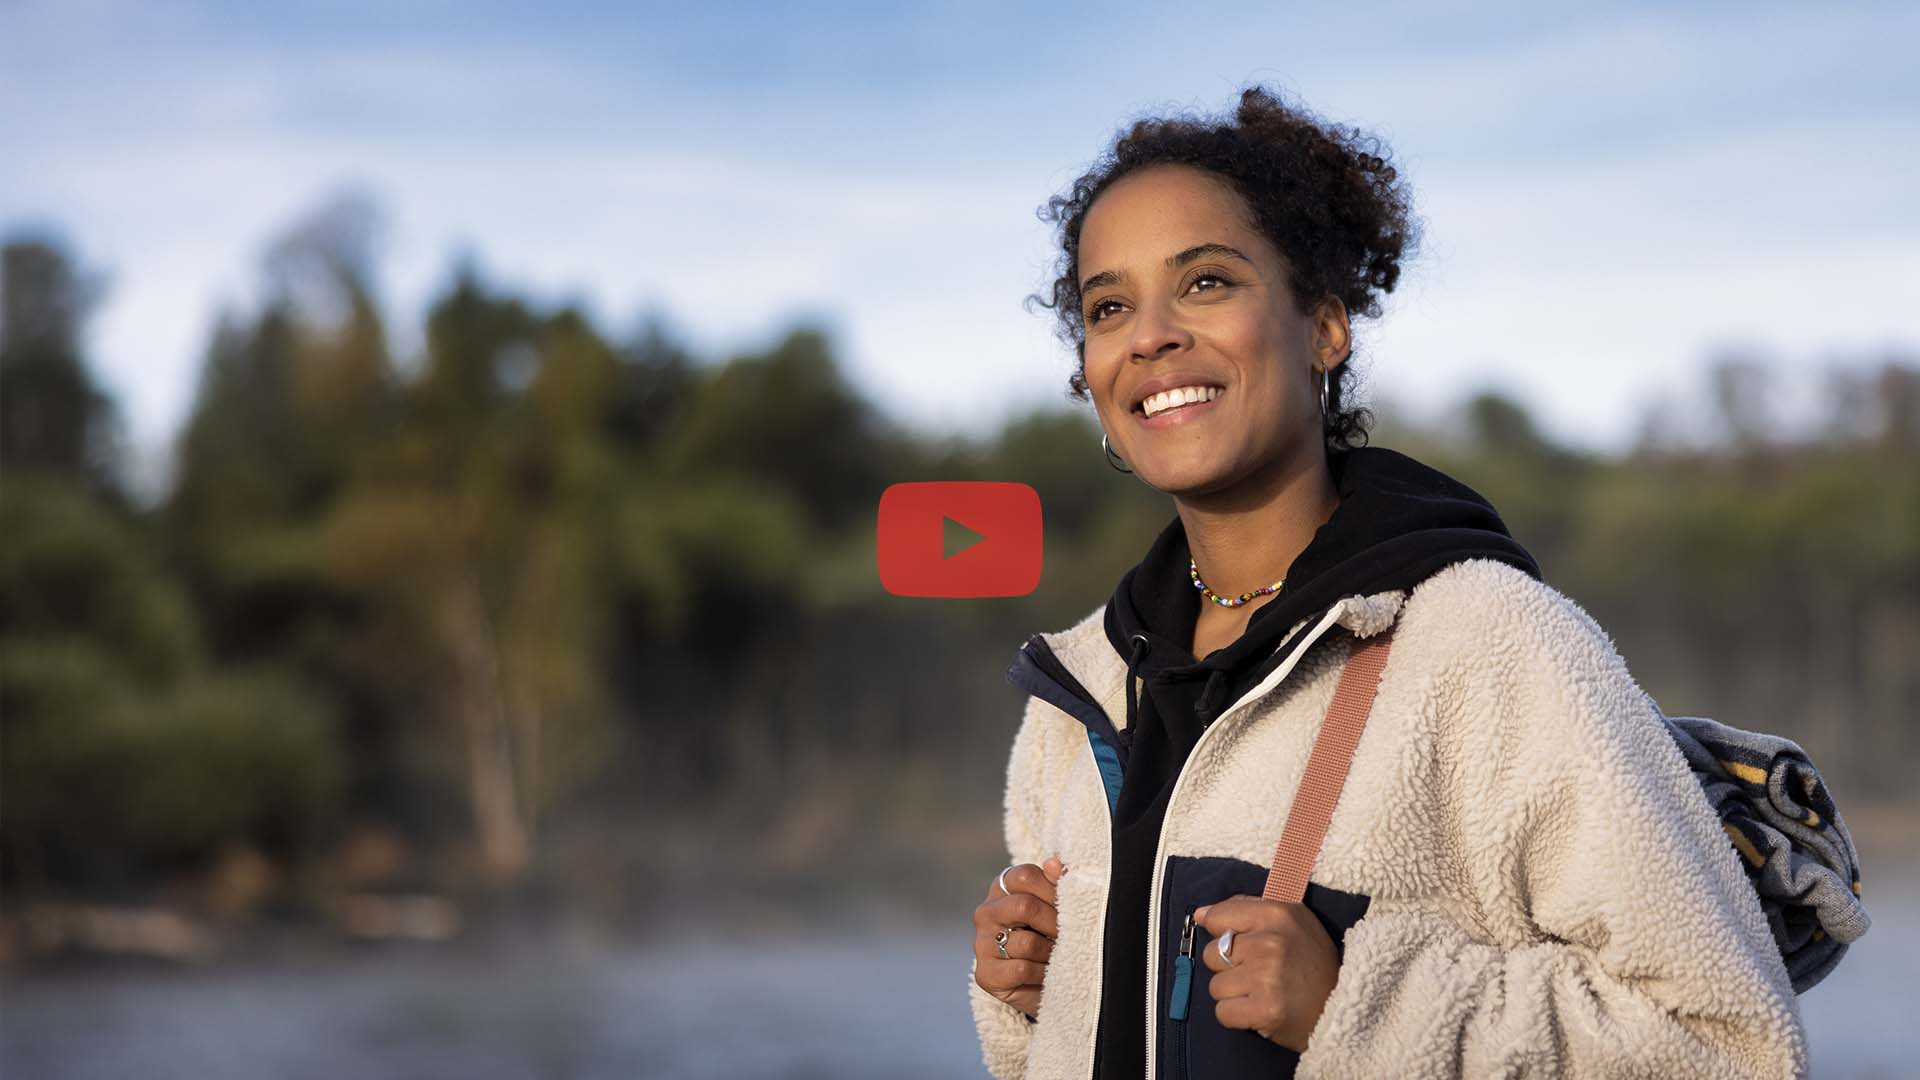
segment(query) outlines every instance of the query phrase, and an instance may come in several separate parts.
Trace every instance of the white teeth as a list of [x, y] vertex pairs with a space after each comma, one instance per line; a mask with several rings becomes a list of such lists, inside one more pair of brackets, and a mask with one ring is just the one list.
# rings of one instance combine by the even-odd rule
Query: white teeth
[[1152, 395], [1142, 402], [1142, 409], [1145, 415], [1150, 417], [1162, 411], [1184, 405], [1214, 400], [1223, 392], [1222, 388], [1215, 386], [1186, 386]]

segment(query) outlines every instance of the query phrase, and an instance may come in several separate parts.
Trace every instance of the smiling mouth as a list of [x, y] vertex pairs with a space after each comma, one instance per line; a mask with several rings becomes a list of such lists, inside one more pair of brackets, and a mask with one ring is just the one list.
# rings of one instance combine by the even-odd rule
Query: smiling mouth
[[1135, 414], [1149, 418], [1177, 411], [1187, 407], [1206, 403], [1214, 400], [1224, 393], [1224, 388], [1210, 385], [1197, 385], [1177, 388], [1147, 397], [1133, 410]]

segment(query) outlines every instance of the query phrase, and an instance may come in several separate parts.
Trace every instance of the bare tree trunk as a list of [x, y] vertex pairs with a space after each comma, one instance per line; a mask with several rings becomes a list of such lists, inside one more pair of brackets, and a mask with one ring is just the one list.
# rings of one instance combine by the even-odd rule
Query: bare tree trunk
[[520, 805], [527, 847], [531, 848], [536, 841], [541, 816], [540, 811], [546, 796], [542, 781], [542, 744], [544, 736], [544, 716], [538, 693], [528, 690], [528, 679], [515, 679], [510, 697], [515, 705], [508, 720], [518, 748]]
[[455, 701], [466, 736], [468, 793], [485, 870], [495, 883], [509, 881], [523, 872], [529, 860], [530, 839], [521, 812], [515, 764], [512, 725], [501, 680], [501, 665], [496, 641], [479, 587], [469, 566], [449, 598], [445, 629], [455, 655], [458, 685]]

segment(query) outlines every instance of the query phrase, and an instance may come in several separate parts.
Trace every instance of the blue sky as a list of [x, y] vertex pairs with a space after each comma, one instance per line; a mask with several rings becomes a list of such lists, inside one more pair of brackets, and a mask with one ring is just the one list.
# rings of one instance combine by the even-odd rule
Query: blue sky
[[351, 185], [374, 196], [388, 215], [380, 278], [402, 352], [455, 259], [470, 253], [491, 278], [545, 300], [579, 300], [618, 333], [656, 309], [696, 345], [715, 352], [762, 345], [797, 316], [830, 321], [858, 385], [901, 419], [939, 429], [986, 430], [1014, 412], [1059, 401], [1071, 358], [1021, 299], [1046, 283], [1051, 238], [1033, 211], [1098, 155], [1117, 126], [1146, 111], [1224, 108], [1242, 84], [1259, 80], [1388, 140], [1414, 188], [1427, 239], [1381, 321], [1358, 323], [1362, 366], [1377, 399], [1419, 416], [1486, 385], [1523, 398], [1561, 438], [1604, 450], [1626, 442], [1648, 397], [1691, 393], [1716, 349], [1754, 348], [1779, 365], [1787, 413], [1816, 399], [1820, 366], [1920, 344], [1920, 82], [1911, 53], [1920, 22], [1914, 5], [1598, 5], [1565, 17], [1523, 4], [1231, 5], [803, 5], [206, 4], [0, 0], [0, 230], [55, 226], [110, 285], [89, 337], [91, 359], [124, 406], [136, 447], [160, 455], [188, 408], [214, 312], [254, 301], [265, 242], [332, 192]]

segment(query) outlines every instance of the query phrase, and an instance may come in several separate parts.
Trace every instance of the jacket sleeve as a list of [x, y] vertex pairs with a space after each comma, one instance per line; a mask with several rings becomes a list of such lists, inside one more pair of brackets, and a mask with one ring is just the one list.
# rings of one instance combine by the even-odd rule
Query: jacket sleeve
[[1807, 1072], [1807, 1052], [1796, 1000], [1760, 908], [1724, 833], [1657, 714], [1601, 628], [1569, 598], [1529, 579], [1529, 588], [1500, 583], [1508, 599], [1460, 621], [1473, 655], [1446, 661], [1420, 707], [1419, 723], [1434, 733], [1438, 761], [1418, 782], [1441, 785], [1450, 865], [1467, 900], [1380, 900], [1347, 934], [1338, 980], [1299, 1064], [1300, 1077], [1799, 1077]]
[[[1004, 828], [1009, 864], [1044, 862], [1046, 856], [1040, 852], [1043, 809], [1039, 800], [1044, 789], [1041, 771], [1042, 703], [1031, 698], [1010, 754], [1004, 803]], [[995, 1080], [1019, 1080], [1025, 1076], [1028, 1048], [1034, 1023], [1018, 1008], [987, 993], [972, 977], [976, 961], [970, 959], [968, 987], [971, 1007], [985, 1065]]]

